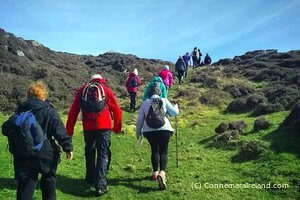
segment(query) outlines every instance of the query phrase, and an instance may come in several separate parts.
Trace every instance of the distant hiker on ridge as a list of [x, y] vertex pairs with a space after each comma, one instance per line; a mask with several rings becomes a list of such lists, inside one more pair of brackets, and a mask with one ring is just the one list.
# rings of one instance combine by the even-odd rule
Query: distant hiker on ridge
[[204, 64], [206, 65], [210, 65], [211, 63], [211, 58], [208, 54], [207, 52], [206, 55], [204, 59]]
[[186, 54], [182, 56], [183, 59], [185, 63], [186, 68], [185, 72], [184, 77], [187, 77], [187, 74], [189, 66], [190, 58], [191, 58], [188, 52]]
[[85, 179], [87, 183], [94, 184], [98, 196], [102, 196], [104, 193], [108, 192], [106, 176], [108, 172], [111, 158], [110, 143], [111, 145], [111, 129], [116, 133], [120, 133], [122, 125], [122, 112], [113, 93], [106, 84], [106, 80], [102, 78], [102, 76], [98, 74], [91, 75], [90, 81], [79, 88], [76, 95], [69, 112], [66, 126], [68, 135], [72, 136], [74, 133], [74, 127], [76, 123], [78, 114], [82, 110], [83, 119], [82, 122], [84, 133], [85, 150], [86, 172]]
[[197, 62], [199, 58], [199, 53], [197, 47], [194, 47], [193, 52], [192, 50], [192, 55], [193, 67], [197, 67]]
[[186, 67], [182, 57], [180, 55], [175, 65], [175, 70], [177, 71], [178, 81], [179, 79], [179, 84], [183, 83], [183, 77], [186, 70]]
[[130, 111], [134, 111], [136, 108], [136, 96], [138, 89], [138, 88], [141, 84], [141, 81], [139, 76], [138, 75], [138, 70], [136, 69], [134, 69], [132, 73], [129, 74], [129, 76], [126, 81], [126, 86], [127, 90], [130, 95]]
[[[17, 186], [17, 195], [16, 199], [21, 200], [31, 200], [33, 197], [39, 173], [41, 174], [40, 187], [42, 194], [42, 199], [56, 199], [56, 186], [57, 182], [56, 173], [59, 162], [60, 164], [61, 146], [66, 155], [68, 160], [72, 160], [73, 156], [73, 148], [71, 138], [66, 134], [66, 130], [60, 117], [51, 104], [46, 101], [47, 93], [46, 85], [43, 82], [39, 81], [31, 84], [28, 89], [27, 94], [27, 100], [19, 105], [15, 114], [6, 121], [2, 126], [2, 134], [6, 135], [9, 139], [9, 149], [14, 158], [14, 167], [15, 179], [18, 181]], [[3, 197], [0, 199], [5, 199], [9, 197]]]
[[152, 86], [153, 85], [157, 82], [159, 84], [160, 92], [161, 90], [160, 97], [163, 98], [167, 98], [167, 90], [165, 85], [161, 77], [154, 77], [151, 81], [147, 86], [144, 92], [143, 99], [144, 100], [149, 99], [152, 97], [150, 96], [149, 95], [149, 90]]
[[169, 69], [169, 66], [167, 65], [165, 65], [159, 75], [162, 78], [163, 82], [165, 85], [168, 91], [170, 89], [173, 83], [173, 77], [172, 73]]
[[146, 137], [151, 147], [151, 153], [152, 173], [151, 178], [158, 181], [159, 188], [163, 190], [166, 189], [166, 174], [168, 151], [168, 146], [169, 140], [173, 133], [173, 130], [169, 121], [166, 116], [167, 112], [170, 116], [175, 116], [179, 114], [178, 104], [173, 105], [165, 98], [160, 97], [161, 92], [160, 87], [158, 82], [157, 82], [151, 86], [148, 92], [151, 98], [144, 101], [141, 106], [139, 112], [138, 118], [136, 124], [136, 134], [138, 143], [141, 143], [143, 134]]
[[198, 51], [199, 56], [197, 60], [197, 66], [200, 66], [201, 62], [201, 58], [202, 54], [199, 48]]

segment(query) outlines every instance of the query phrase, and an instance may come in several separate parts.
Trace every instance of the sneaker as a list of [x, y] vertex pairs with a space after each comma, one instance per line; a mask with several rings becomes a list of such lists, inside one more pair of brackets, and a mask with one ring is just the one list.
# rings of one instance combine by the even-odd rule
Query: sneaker
[[108, 192], [108, 188], [106, 187], [100, 187], [97, 191], [96, 189], [97, 194], [99, 197], [103, 195]]
[[156, 171], [152, 173], [151, 178], [153, 181], [157, 180], [157, 177], [159, 173], [160, 172]]
[[161, 190], [165, 190], [166, 188], [166, 179], [165, 172], [164, 171], [160, 171], [160, 172], [157, 177], [158, 185]]

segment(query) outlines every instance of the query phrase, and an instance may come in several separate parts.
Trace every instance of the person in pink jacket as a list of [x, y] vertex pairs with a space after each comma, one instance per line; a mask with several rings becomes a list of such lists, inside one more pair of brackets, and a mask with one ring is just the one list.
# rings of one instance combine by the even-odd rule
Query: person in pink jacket
[[130, 73], [128, 79], [127, 77], [126, 86], [127, 90], [130, 95], [130, 111], [134, 111], [136, 108], [136, 95], [139, 87], [141, 83], [140, 77], [138, 75], [138, 70], [136, 69], [134, 69], [133, 72]]
[[169, 69], [169, 66], [167, 65], [165, 65], [159, 75], [162, 79], [167, 89], [170, 89], [173, 83], [173, 77], [172, 73]]

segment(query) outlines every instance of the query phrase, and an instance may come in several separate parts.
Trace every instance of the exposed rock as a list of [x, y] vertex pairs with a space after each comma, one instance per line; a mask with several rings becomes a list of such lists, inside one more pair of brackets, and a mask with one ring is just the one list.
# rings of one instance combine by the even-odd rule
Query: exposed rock
[[18, 56], [22, 57], [26, 56], [25, 55], [22, 51], [18, 50], [17, 49], [16, 53]]

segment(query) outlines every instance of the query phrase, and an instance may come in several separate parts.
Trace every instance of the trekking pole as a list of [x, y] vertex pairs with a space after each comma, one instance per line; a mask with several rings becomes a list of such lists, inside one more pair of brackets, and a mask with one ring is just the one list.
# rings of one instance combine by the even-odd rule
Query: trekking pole
[[178, 137], [177, 122], [177, 118], [175, 115], [175, 132], [176, 136], [175, 134], [176, 138], [176, 166], [179, 167], [178, 151]]

